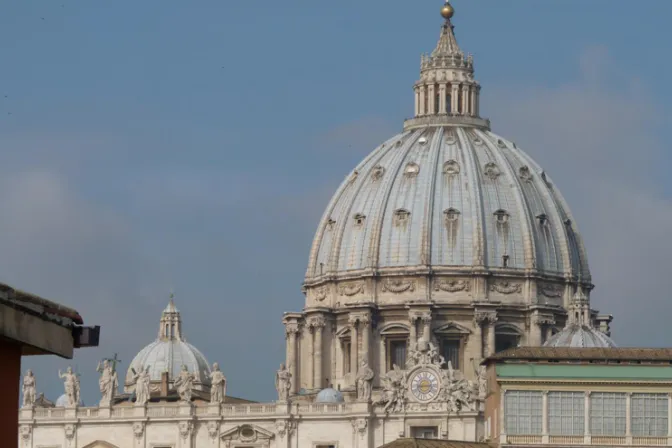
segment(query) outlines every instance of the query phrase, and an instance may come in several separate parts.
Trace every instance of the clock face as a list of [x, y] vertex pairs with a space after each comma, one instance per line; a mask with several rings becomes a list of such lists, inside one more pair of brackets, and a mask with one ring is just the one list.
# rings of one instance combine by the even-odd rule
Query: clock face
[[424, 402], [432, 401], [438, 394], [439, 390], [439, 379], [433, 371], [429, 370], [421, 370], [412, 377], [410, 387], [411, 391], [417, 400]]

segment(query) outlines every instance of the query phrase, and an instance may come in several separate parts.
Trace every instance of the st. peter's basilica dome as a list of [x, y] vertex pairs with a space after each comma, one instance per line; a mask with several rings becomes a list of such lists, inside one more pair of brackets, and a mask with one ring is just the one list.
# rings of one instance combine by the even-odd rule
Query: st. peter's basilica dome
[[459, 49], [452, 22], [455, 11], [447, 1], [442, 10], [444, 21], [434, 52], [421, 56], [419, 80], [413, 85], [415, 117], [405, 120], [402, 132], [381, 143], [348, 174], [325, 209], [313, 241], [303, 287], [306, 298], [304, 311], [283, 316], [287, 335], [287, 364], [293, 376], [292, 393], [302, 390], [316, 392], [332, 383], [347, 395], [354, 387], [357, 368], [366, 361], [379, 377], [396, 365], [402, 368], [420, 340], [433, 344], [451, 365], [473, 379], [473, 364], [494, 353], [515, 346], [541, 346], [570, 323], [567, 312], [577, 291], [585, 291], [587, 312], [580, 331], [607, 332], [611, 316], [600, 316], [588, 307], [592, 283], [585, 248], [571, 211], [548, 172], [510, 140], [491, 131], [490, 121], [480, 116], [481, 87], [474, 77], [474, 58]]
[[209, 390], [211, 368], [204, 355], [194, 346], [186, 342], [183, 334], [180, 314], [171, 297], [170, 302], [164, 310], [161, 316], [158, 339], [145, 347], [135, 356], [128, 369], [124, 386], [126, 392], [132, 392], [134, 388], [134, 376], [133, 371], [138, 372], [142, 369], [149, 368], [150, 378], [153, 389], [157, 389], [161, 381], [161, 374], [167, 371], [170, 385], [178, 375], [179, 376], [182, 366], [186, 366], [189, 372], [194, 373], [196, 378], [194, 388], [198, 390]]

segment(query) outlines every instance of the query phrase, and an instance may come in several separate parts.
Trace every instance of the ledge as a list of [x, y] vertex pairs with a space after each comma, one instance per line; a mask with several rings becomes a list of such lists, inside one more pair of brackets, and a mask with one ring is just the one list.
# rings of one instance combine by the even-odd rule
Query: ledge
[[463, 126], [490, 129], [490, 120], [477, 117], [452, 115], [427, 115], [404, 120], [404, 131], [430, 126]]

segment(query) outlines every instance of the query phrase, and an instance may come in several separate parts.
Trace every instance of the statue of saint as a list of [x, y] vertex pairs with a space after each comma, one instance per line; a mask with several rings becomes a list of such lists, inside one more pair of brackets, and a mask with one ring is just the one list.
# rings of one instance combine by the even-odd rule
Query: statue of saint
[[193, 374], [189, 372], [186, 365], [183, 365], [180, 373], [179, 377], [175, 380], [174, 385], [182, 402], [191, 403], [192, 394], [194, 382], [195, 378]]
[[371, 398], [372, 387], [372, 383], [374, 376], [374, 372], [368, 365], [367, 361], [362, 361], [361, 366], [357, 374], [356, 380], [357, 386], [357, 399], [361, 401], [369, 401]]
[[286, 368], [284, 364], [281, 364], [279, 369], [276, 374], [276, 379], [275, 383], [276, 389], [278, 393], [278, 400], [281, 402], [287, 402], [289, 398], [291, 383], [291, 372]]
[[99, 406], [109, 406], [116, 394], [118, 386], [118, 380], [116, 371], [112, 367], [107, 359], [105, 359], [102, 364], [99, 362], [96, 370], [101, 374], [99, 380], [99, 387], [102, 397]]
[[210, 402], [219, 404], [223, 402], [226, 395], [226, 378], [221, 371], [218, 363], [214, 363], [210, 375], [211, 381]]
[[65, 395], [67, 396], [68, 407], [76, 407], [79, 403], [79, 380], [76, 374], [72, 372], [72, 367], [69, 366], [64, 374], [59, 369], [59, 377], [64, 380]]
[[134, 371], [135, 393], [136, 399], [135, 404], [139, 406], [145, 405], [149, 401], [150, 395], [150, 380], [149, 365], [145, 369], [141, 368], [139, 372]]
[[36, 380], [32, 370], [28, 370], [25, 375], [23, 379], [22, 391], [23, 393], [23, 407], [33, 407], [36, 399]]

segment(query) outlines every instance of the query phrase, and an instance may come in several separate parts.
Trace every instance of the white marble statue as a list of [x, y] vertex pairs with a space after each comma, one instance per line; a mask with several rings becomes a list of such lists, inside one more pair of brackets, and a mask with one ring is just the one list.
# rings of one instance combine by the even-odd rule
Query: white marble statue
[[486, 366], [480, 365], [477, 370], [478, 392], [478, 396], [479, 400], [485, 400], [487, 393], [487, 375]]
[[32, 370], [28, 370], [25, 375], [23, 379], [22, 391], [23, 395], [23, 407], [33, 407], [35, 403], [36, 397], [36, 380]]
[[450, 361], [447, 364], [447, 369], [442, 371], [442, 388], [440, 398], [448, 404], [448, 410], [453, 413], [457, 413], [461, 411], [474, 411], [477, 407], [477, 402], [475, 394], [476, 388], [474, 383], [465, 379], [460, 371], [454, 370]]
[[406, 405], [406, 393], [405, 385], [407, 381], [407, 373], [399, 368], [399, 366], [395, 364], [392, 369], [386, 375], [382, 377], [383, 385], [383, 396], [373, 404], [378, 405], [384, 405], [384, 411], [386, 414], [392, 411], [395, 412], [404, 412]]
[[362, 361], [360, 368], [357, 373], [356, 381], [357, 387], [357, 399], [361, 401], [368, 401], [371, 399], [372, 385], [374, 374], [373, 370], [369, 367], [367, 361]]
[[187, 366], [183, 364], [180, 374], [176, 380], [175, 379], [174, 385], [180, 397], [181, 401], [191, 404], [192, 395], [195, 378], [194, 374], [188, 371]]
[[210, 401], [212, 403], [222, 403], [226, 394], [226, 378], [220, 369], [218, 363], [214, 363], [210, 375], [211, 382]]
[[64, 385], [65, 393], [67, 400], [68, 407], [76, 407], [79, 403], [79, 380], [76, 374], [72, 372], [72, 367], [69, 366], [63, 374], [59, 369], [59, 378], [64, 379]]
[[149, 365], [145, 369], [141, 368], [139, 372], [134, 371], [134, 375], [135, 391], [136, 399], [135, 404], [139, 406], [144, 405], [149, 401], [150, 395], [150, 380]]
[[102, 362], [102, 366], [100, 362], [99, 362], [96, 370], [101, 374], [99, 380], [99, 388], [102, 396], [99, 406], [107, 406], [111, 405], [112, 401], [116, 394], [118, 387], [118, 380], [116, 371], [112, 367], [107, 359]]
[[278, 393], [278, 400], [281, 402], [287, 402], [289, 399], [292, 373], [286, 368], [284, 364], [280, 364], [280, 369], [276, 373], [276, 378], [275, 383], [276, 389]]

